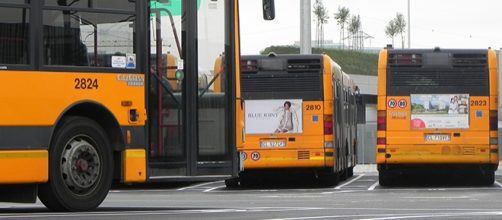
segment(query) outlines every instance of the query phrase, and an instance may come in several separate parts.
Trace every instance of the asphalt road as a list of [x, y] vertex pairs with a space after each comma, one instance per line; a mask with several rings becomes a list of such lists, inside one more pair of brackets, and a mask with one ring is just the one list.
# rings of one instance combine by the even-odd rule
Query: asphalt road
[[479, 186], [471, 182], [469, 178], [444, 176], [437, 177], [423, 176], [415, 180], [406, 181], [396, 187], [380, 187], [377, 182], [378, 177], [376, 173], [356, 173], [353, 177], [334, 187], [319, 186], [310, 176], [300, 176], [292, 177], [288, 174], [280, 175], [264, 181], [258, 181], [254, 186], [235, 189], [226, 189], [222, 181], [201, 183], [167, 184], [116, 188], [111, 190], [106, 200], [97, 210], [91, 212], [71, 213], [50, 213], [41, 203], [26, 204], [0, 203], [0, 218], [17, 219], [166, 219], [292, 219], [370, 219], [374, 220], [399, 219], [502, 219], [502, 175], [497, 175], [497, 182], [492, 186]]

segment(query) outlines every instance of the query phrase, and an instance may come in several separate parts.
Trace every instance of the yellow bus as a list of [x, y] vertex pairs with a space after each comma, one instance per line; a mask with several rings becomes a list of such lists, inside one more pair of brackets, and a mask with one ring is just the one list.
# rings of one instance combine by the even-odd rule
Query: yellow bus
[[331, 185], [338, 183], [339, 179], [345, 179], [353, 175], [353, 168], [356, 164], [357, 141], [356, 132], [356, 98], [358, 94], [358, 90], [355, 84], [328, 55], [278, 55], [272, 54], [268, 56], [241, 56], [241, 93], [244, 109], [244, 144], [238, 147], [241, 160], [239, 179], [230, 180], [226, 181], [227, 186], [246, 185], [248, 175], [271, 171], [283, 172], [288, 169], [314, 171], [319, 179]]
[[[237, 0], [180, 0], [176, 1], [156, 0], [133, 1], [129, 0], [9, 0], [0, 2], [0, 96], [2, 102], [0, 110], [0, 201], [15, 202], [35, 202], [37, 197], [51, 210], [83, 211], [95, 208], [104, 200], [112, 183], [137, 183], [163, 181], [225, 179], [238, 174], [236, 146], [240, 143], [241, 124], [236, 121], [235, 115], [240, 113], [239, 75], [239, 29]], [[218, 75], [212, 72], [214, 62], [221, 54], [225, 55]], [[273, 18], [273, 7], [265, 7], [266, 19]], [[211, 83], [216, 76], [222, 78], [217, 91]], [[197, 23], [198, 18], [204, 18], [207, 22]], [[273, 1], [264, 1], [269, 6], [273, 6]]]
[[378, 68], [378, 96], [376, 160], [378, 165], [380, 185], [392, 185], [401, 174], [417, 170], [435, 171], [439, 170], [464, 172], [469, 170], [480, 171], [483, 176], [482, 183], [493, 184], [495, 171], [499, 164], [498, 149], [498, 120], [497, 115], [498, 101], [498, 79], [496, 55], [492, 49], [477, 50], [447, 49], [436, 48], [432, 49], [393, 49], [389, 47], [380, 52]]

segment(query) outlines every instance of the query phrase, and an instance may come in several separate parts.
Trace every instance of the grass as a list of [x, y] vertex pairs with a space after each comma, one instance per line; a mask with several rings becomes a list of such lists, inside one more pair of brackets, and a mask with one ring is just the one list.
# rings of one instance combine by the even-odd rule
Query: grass
[[[313, 54], [325, 54], [331, 57], [334, 61], [340, 65], [343, 71], [350, 74], [369, 75], [377, 76], [377, 71], [378, 55], [374, 54], [357, 51], [350, 50], [334, 49], [325, 49], [313, 48]], [[265, 55], [271, 52], [278, 54], [299, 54], [299, 48], [292, 46], [272, 46], [264, 49], [261, 54]]]

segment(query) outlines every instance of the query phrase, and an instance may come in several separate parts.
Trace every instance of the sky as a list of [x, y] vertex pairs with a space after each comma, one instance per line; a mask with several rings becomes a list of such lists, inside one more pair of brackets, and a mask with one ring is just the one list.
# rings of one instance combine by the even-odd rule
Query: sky
[[[498, 49], [502, 47], [502, 1], [496, 0], [410, 0], [411, 16], [411, 48], [431, 48], [437, 46], [444, 48], [491, 48]], [[271, 45], [292, 45], [295, 41], [299, 41], [300, 20], [299, 11], [300, 0], [275, 0], [276, 19], [272, 21], [263, 21], [260, 0], [240, 0], [241, 38], [242, 54], [257, 54], [261, 50]], [[389, 21], [395, 17], [397, 13], [402, 13], [407, 19], [407, 0], [322, 0], [328, 11], [329, 19], [325, 27], [324, 38], [338, 43], [340, 38], [340, 28], [334, 19], [334, 14], [339, 7], [347, 7], [352, 15], [360, 15], [363, 31], [375, 38], [365, 41], [365, 46], [381, 48], [388, 44], [393, 43], [391, 39], [385, 36], [384, 30]], [[394, 40], [394, 48], [401, 47], [401, 36], [396, 36]], [[315, 40], [315, 23], [312, 12], [312, 40]], [[407, 46], [407, 33], [406, 35], [405, 46]], [[316, 1], [311, 0], [312, 4]]]

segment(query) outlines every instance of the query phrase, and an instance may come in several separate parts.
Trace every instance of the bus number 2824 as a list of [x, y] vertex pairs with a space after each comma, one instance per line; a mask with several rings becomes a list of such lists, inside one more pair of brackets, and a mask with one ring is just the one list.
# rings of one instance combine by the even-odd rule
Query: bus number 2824
[[75, 89], [98, 89], [98, 81], [97, 79], [85, 78], [75, 78], [74, 83], [75, 81]]

